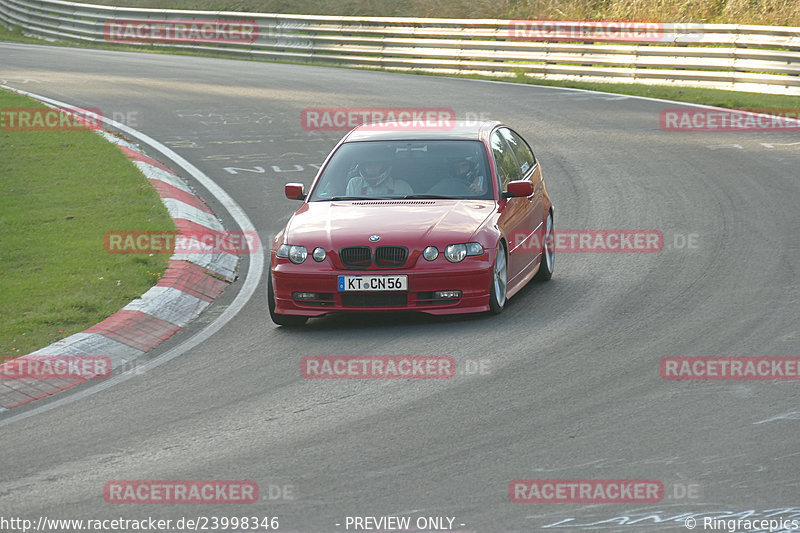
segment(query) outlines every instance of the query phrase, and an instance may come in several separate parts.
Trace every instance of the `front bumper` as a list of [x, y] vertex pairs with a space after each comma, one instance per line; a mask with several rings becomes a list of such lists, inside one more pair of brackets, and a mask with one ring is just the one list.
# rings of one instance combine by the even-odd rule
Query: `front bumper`
[[[334, 312], [380, 312], [415, 311], [438, 315], [481, 312], [489, 310], [489, 292], [492, 274], [492, 264], [485, 253], [483, 257], [469, 257], [461, 263], [432, 265], [428, 268], [353, 270], [330, 269], [307, 263], [296, 265], [287, 261], [273, 260], [271, 272], [277, 314], [315, 317]], [[363, 275], [408, 275], [408, 291], [370, 291], [366, 292], [338, 291], [338, 275], [358, 276]], [[434, 300], [431, 295], [436, 291], [462, 291], [459, 299]], [[311, 301], [294, 299], [293, 294], [298, 292], [316, 293], [322, 297]]]

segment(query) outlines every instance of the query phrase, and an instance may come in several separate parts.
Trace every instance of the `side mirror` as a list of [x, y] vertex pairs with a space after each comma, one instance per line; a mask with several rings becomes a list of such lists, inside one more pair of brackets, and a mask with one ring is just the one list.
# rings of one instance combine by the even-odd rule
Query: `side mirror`
[[531, 181], [525, 180], [519, 180], [517, 181], [513, 181], [508, 184], [507, 191], [503, 193], [503, 198], [516, 197], [527, 197], [532, 195], [534, 191], [533, 184]]
[[299, 183], [287, 183], [285, 186], [285, 195], [288, 199], [295, 200], [303, 200], [307, 197], [304, 192], [304, 185]]

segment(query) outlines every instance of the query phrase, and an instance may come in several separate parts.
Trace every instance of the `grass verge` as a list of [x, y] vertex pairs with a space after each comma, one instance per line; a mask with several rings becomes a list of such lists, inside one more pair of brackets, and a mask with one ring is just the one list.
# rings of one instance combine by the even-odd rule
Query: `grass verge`
[[0, 23], [0, 40], [28, 43], [41, 44], [45, 42], [43, 40], [25, 36], [22, 32], [21, 28], [16, 26], [9, 28]]
[[[92, 131], [8, 131], [0, 128], [0, 302], [0, 355], [22, 355], [89, 327], [114, 313], [155, 284], [167, 264], [168, 255], [120, 255], [107, 253], [102, 245], [105, 232], [113, 230], [174, 230], [174, 225], [154, 188], [120, 150]], [[0, 113], [4, 108], [44, 106], [26, 97], [0, 90]]]

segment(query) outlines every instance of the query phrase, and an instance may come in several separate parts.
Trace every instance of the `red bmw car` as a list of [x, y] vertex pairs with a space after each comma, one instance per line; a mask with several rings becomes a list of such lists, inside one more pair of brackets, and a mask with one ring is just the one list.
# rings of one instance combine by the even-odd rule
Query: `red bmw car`
[[268, 278], [268, 305], [272, 320], [281, 326], [300, 326], [313, 317], [335, 312], [417, 311], [433, 314], [501, 312], [507, 300], [532, 279], [550, 280], [554, 269], [553, 230], [553, 205], [547, 193], [540, 165], [526, 141], [510, 128], [496, 121], [476, 124], [457, 121], [445, 131], [414, 130], [404, 131], [376, 124], [362, 125], [349, 132], [330, 153], [306, 194], [302, 184], [291, 183], [284, 186], [287, 198], [304, 201], [272, 243], [270, 272]]

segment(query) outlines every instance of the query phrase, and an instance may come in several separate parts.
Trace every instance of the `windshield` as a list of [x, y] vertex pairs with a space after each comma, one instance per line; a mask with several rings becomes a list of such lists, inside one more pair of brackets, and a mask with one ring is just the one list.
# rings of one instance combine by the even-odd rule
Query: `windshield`
[[350, 200], [384, 198], [492, 199], [494, 194], [484, 145], [480, 141], [461, 140], [457, 141], [361, 141], [342, 144], [332, 156], [309, 197], [309, 201]]

